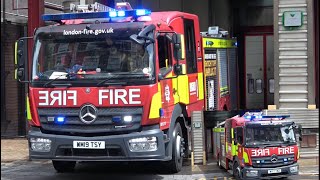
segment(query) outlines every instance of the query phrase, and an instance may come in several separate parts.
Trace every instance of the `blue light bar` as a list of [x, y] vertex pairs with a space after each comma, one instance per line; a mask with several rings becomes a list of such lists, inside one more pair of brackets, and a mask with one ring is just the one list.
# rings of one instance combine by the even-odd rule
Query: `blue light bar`
[[257, 119], [273, 119], [277, 118], [282, 120], [283, 119], [290, 117], [290, 115], [284, 115], [276, 116], [272, 116], [262, 115], [264, 116], [259, 115], [255, 116], [248, 115], [243, 117], [246, 119], [252, 120]]
[[117, 17], [117, 12], [116, 11], [113, 11], [109, 12], [109, 17]]
[[118, 17], [125, 17], [125, 11], [118, 11], [117, 13]]
[[145, 16], [151, 14], [151, 12], [145, 9], [137, 9], [136, 11], [136, 15], [139, 16]]
[[95, 12], [75, 13], [70, 13], [56, 14], [52, 14], [42, 15], [42, 19], [45, 21], [59, 21], [64, 20], [83, 19], [87, 19], [102, 18], [106, 18], [125, 17], [132, 17], [147, 16], [151, 14], [151, 11], [149, 10], [143, 9], [139, 9], [137, 10], [130, 10], [122, 11], [124, 10], [118, 11], [99, 12]]
[[275, 118], [284, 119], [290, 117], [290, 115], [284, 115], [272, 116], [264, 115], [266, 116], [262, 116], [262, 118]]

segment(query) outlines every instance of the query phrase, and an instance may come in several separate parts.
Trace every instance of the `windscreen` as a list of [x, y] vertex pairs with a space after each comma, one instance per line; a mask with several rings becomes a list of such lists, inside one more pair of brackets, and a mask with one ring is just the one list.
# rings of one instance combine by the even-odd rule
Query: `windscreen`
[[47, 81], [51, 79], [77, 80], [82, 81], [86, 80], [111, 78], [120, 76], [125, 79], [128, 77], [145, 77], [150, 78], [154, 75], [153, 52], [153, 44], [147, 44], [141, 45], [134, 42], [130, 39], [131, 35], [139, 32], [138, 29], [133, 30], [123, 29], [98, 29], [91, 31], [79, 28], [81, 30], [63, 30], [56, 32], [43, 32], [38, 35], [35, 43], [33, 61], [33, 70], [32, 77], [33, 81]]
[[250, 127], [250, 126], [246, 128], [246, 145], [261, 145], [278, 144], [295, 143], [295, 135], [293, 129], [291, 125], [287, 125], [289, 126], [256, 126]]

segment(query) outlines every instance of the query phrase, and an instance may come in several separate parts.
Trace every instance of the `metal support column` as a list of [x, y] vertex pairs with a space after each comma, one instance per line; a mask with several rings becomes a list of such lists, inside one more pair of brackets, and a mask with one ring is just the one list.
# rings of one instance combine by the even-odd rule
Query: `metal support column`
[[5, 36], [6, 28], [6, 21], [5, 12], [6, 10], [5, 5], [5, 1], [4, 0], [2, 4], [2, 8], [3, 14], [2, 15], [3, 21], [1, 35], [1, 98], [1, 124], [2, 126], [5, 120], [6, 122], [6, 110], [5, 85], [5, 79], [6, 75], [5, 70], [5, 57], [4, 48], [6, 41], [5, 43], [6, 34]]
[[[44, 13], [44, 0], [28, 0], [28, 36], [33, 36], [34, 30], [39, 27], [44, 25], [44, 23], [41, 19], [41, 17]], [[32, 55], [33, 42], [31, 38], [29, 41], [28, 39], [28, 56], [29, 62], [30, 62]], [[30, 63], [29, 63], [29, 67], [31, 67], [31, 63]]]
[[[44, 25], [44, 23], [41, 18], [41, 17], [44, 13], [44, 7], [45, 9], [44, 0], [28, 0], [28, 25], [27, 29], [28, 35], [29, 37], [33, 36], [35, 29], [39, 27]], [[28, 67], [27, 69], [31, 69], [32, 56], [33, 44], [33, 39], [28, 39], [28, 63], [29, 61]], [[25, 95], [28, 91], [28, 87], [27, 83], [24, 89], [25, 89]], [[31, 70], [28, 71], [29, 76], [27, 77], [30, 77]], [[27, 97], [23, 97], [21, 98], [25, 98]], [[26, 107], [26, 106], [27, 105], [23, 106]], [[24, 102], [26, 101], [21, 101]]]

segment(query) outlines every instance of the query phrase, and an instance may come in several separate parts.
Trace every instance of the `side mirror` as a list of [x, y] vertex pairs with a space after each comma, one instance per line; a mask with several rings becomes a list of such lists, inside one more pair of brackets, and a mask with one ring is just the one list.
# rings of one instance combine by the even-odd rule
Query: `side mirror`
[[173, 71], [175, 75], [178, 75], [176, 76], [181, 75], [183, 74], [182, 71], [182, 64], [175, 64], [174, 67]]
[[185, 50], [184, 49], [184, 36], [181, 34], [173, 34], [172, 38], [172, 42], [174, 46], [174, 56], [176, 60], [184, 60], [184, 54]]
[[290, 130], [289, 132], [289, 129], [286, 129], [284, 130], [286, 134], [289, 134]]
[[144, 45], [145, 43], [146, 42], [142, 39], [138, 39], [138, 35], [134, 34], [133, 33], [130, 37], [130, 39], [134, 41], [136, 43], [140, 45]]
[[144, 37], [147, 36], [148, 33], [156, 29], [156, 26], [153, 24], [151, 24], [149, 25], [143, 29], [143, 30], [138, 33], [139, 38], [140, 37]]
[[28, 64], [28, 55], [27, 42], [28, 44], [27, 38], [21, 38], [15, 42], [15, 57], [14, 61], [15, 65], [15, 79], [16, 79], [20, 82], [26, 82], [28, 79], [28, 70], [27, 72]]
[[238, 143], [237, 139], [234, 139], [234, 145], [237, 145]]
[[299, 141], [302, 141], [302, 125], [299, 124], [298, 127], [299, 137]]
[[161, 80], [165, 79], [164, 78], [162, 74], [160, 72], [158, 75], [158, 79]]
[[165, 36], [172, 44], [172, 38], [169, 34], [165, 34]]
[[131, 41], [132, 40], [136, 43], [142, 45], [146, 44], [153, 43], [155, 42], [154, 37], [153, 37], [149, 35], [147, 35], [151, 32], [156, 29], [155, 25], [151, 24], [152, 25], [149, 25], [139, 32], [138, 35], [134, 34], [130, 36]]

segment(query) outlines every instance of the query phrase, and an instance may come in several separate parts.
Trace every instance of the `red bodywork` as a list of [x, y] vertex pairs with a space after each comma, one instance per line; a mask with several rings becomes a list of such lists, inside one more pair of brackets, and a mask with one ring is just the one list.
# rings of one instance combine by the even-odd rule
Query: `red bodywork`
[[[87, 103], [90, 103], [97, 107], [114, 107], [143, 106], [144, 111], [142, 120], [141, 121], [141, 125], [160, 124], [160, 129], [169, 129], [171, 118], [175, 103], [173, 95], [178, 92], [173, 87], [173, 83], [172, 79], [165, 79], [160, 81], [161, 91], [162, 108], [164, 111], [164, 115], [158, 118], [149, 119], [151, 102], [153, 95], [159, 91], [157, 84], [135, 86], [113, 87], [104, 88], [102, 87], [81, 87], [59, 88], [41, 88], [29, 87], [30, 109], [32, 117], [31, 121], [29, 121], [32, 126], [40, 126], [37, 110], [39, 108], [52, 107], [71, 107], [78, 108]], [[145, 26], [152, 24], [156, 24], [156, 32], [176, 32], [174, 33], [184, 34], [184, 18], [193, 20], [194, 24], [196, 54], [195, 59], [202, 59], [202, 49], [200, 41], [201, 40], [198, 17], [194, 15], [180, 12], [173, 11], [171, 12], [156, 12], [151, 14], [151, 20], [144, 22]], [[122, 90], [128, 92], [132, 89], [139, 89], [139, 98], [134, 97], [134, 100], [141, 102], [136, 104], [124, 103], [120, 98], [118, 102], [109, 103], [110, 98], [104, 100], [102, 104], [99, 104], [99, 90], [116, 90], [114, 89], [120, 90], [119, 95], [123, 95]], [[192, 111], [200, 111], [204, 109], [204, 100], [199, 98], [197, 93], [189, 92], [188, 96], [189, 102], [188, 104], [182, 103], [186, 108], [186, 115], [190, 117]], [[188, 86], [190, 82], [198, 82], [198, 73], [203, 73], [203, 61], [197, 60], [197, 73], [188, 74], [188, 84], [184, 84]], [[171, 90], [170, 97], [170, 101], [166, 101], [164, 89], [165, 85], [169, 86]], [[64, 21], [64, 24], [80, 24], [84, 21], [80, 19], [78, 20], [68, 20]], [[63, 91], [74, 92], [77, 94], [76, 103], [74, 103], [73, 99], [68, 99], [67, 95], [74, 95]], [[158, 56], [155, 56], [155, 74], [159, 74], [159, 61]], [[155, 54], [158, 54], [158, 43], [155, 43]], [[177, 62], [172, 53], [172, 64], [176, 64]], [[179, 64], [186, 64], [186, 59], [179, 61]], [[85, 92], [87, 88], [91, 89], [89, 93]], [[129, 102], [128, 96], [125, 96], [126, 102]], [[131, 22], [121, 22], [122, 25]], [[47, 101], [44, 96], [48, 96]], [[173, 69], [172, 72], [168, 74], [173, 74]], [[42, 93], [39, 96], [39, 91]], [[58, 98], [57, 101], [53, 99]], [[47, 94], [43, 92], [48, 92]]]
[[[263, 157], [269, 157], [273, 155], [277, 155], [277, 156], [293, 154], [295, 155], [294, 157], [294, 161], [297, 161], [298, 159], [298, 146], [296, 145], [292, 145], [294, 146], [280, 147], [270, 147], [262, 149], [263, 148], [244, 148], [244, 150], [248, 155], [249, 159], [249, 163], [247, 165], [253, 166], [252, 165], [252, 158]], [[239, 158], [244, 156], [242, 156], [242, 152], [240, 150], [238, 155], [240, 162], [242, 162], [242, 158]], [[239, 163], [243, 165], [244, 167], [244, 163]], [[241, 148], [239, 147], [239, 149], [243, 149]], [[241, 152], [241, 155], [240, 153]]]
[[[238, 126], [243, 128], [249, 124], [253, 122], [242, 117], [237, 116], [226, 120], [223, 143], [221, 139], [220, 141], [225, 147], [226, 168], [229, 166], [230, 161], [234, 161], [234, 159], [238, 159], [238, 161], [241, 167], [248, 166], [252, 166], [252, 159], [257, 158], [270, 157], [274, 155], [278, 156], [287, 155], [293, 155], [294, 159], [292, 161], [297, 162], [299, 158], [299, 149], [297, 145], [283, 146], [279, 147], [278, 145], [273, 145], [275, 146], [270, 145], [264, 148], [255, 147], [257, 148], [245, 147], [238, 142], [237, 145], [233, 145], [236, 138], [232, 134]], [[219, 155], [221, 152], [220, 147], [216, 147]], [[277, 124], [282, 124], [281, 120], [274, 122]], [[242, 132], [244, 135], [244, 128]], [[232, 141], [228, 141], [229, 138]], [[248, 162], [245, 162], [246, 158]]]
[[[67, 88], [69, 89], [61, 88], [30, 88], [30, 99], [32, 119], [32, 124], [36, 126], [40, 126], [39, 119], [37, 115], [37, 109], [40, 108], [51, 107], [49, 108], [60, 107], [71, 107], [78, 108], [89, 102], [97, 107], [117, 107], [140, 106], [144, 106], [144, 111], [142, 121], [142, 125], [154, 124], [159, 123], [159, 118], [150, 120], [148, 118], [148, 113], [150, 109], [150, 104], [152, 96], [157, 90], [157, 85], [151, 85], [149, 86], [140, 86], [120, 87], [100, 88], [96, 87], [84, 88]], [[118, 96], [124, 96], [124, 98], [118, 99], [116, 105], [116, 99], [114, 99], [115, 94], [111, 95], [112, 93], [103, 91], [102, 95], [106, 98], [101, 98], [103, 104], [99, 104], [99, 90], [114, 90], [111, 92], [115, 93], [117, 90]], [[129, 104], [129, 90], [136, 90], [132, 92], [133, 96], [130, 100], [134, 102], [134, 104]], [[87, 89], [91, 89], [89, 93], [86, 92]], [[76, 92], [76, 95], [72, 92]], [[106, 96], [112, 96], [107, 98]], [[47, 96], [46, 91], [48, 94]], [[75, 97], [75, 99], [72, 98]], [[57, 98], [57, 100], [54, 99]]]

